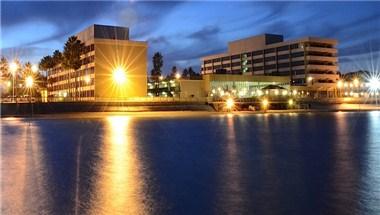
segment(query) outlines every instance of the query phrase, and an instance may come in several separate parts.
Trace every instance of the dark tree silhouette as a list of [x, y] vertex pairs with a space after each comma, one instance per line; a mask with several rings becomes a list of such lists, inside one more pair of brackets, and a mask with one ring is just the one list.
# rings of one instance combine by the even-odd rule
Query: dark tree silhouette
[[151, 71], [151, 75], [154, 80], [158, 80], [162, 73], [161, 69], [163, 65], [163, 57], [160, 52], [156, 52], [153, 57], [153, 69]]

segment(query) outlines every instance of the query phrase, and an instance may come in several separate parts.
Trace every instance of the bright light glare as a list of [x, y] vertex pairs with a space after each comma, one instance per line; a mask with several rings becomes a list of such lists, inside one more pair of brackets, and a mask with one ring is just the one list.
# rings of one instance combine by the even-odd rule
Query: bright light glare
[[117, 67], [113, 72], [113, 78], [116, 84], [121, 85], [125, 83], [126, 79], [126, 74], [123, 68], [119, 67]]
[[13, 74], [18, 70], [18, 66], [16, 62], [11, 62], [9, 66], [10, 70]]
[[340, 88], [343, 86], [343, 83], [340, 79], [337, 83], [337, 87]]
[[359, 85], [359, 81], [356, 77], [353, 81], [354, 85], [357, 87]]
[[33, 73], [39, 72], [38, 71], [38, 69], [37, 65], [33, 64], [35, 65], [32, 65], [31, 69]]
[[232, 98], [228, 98], [226, 101], [226, 108], [228, 109], [232, 109], [233, 108], [235, 103], [233, 99]]
[[375, 91], [380, 90], [380, 78], [376, 77], [372, 77], [369, 81], [369, 83], [368, 84], [371, 91]]
[[84, 81], [85, 79], [86, 84], [89, 84], [91, 80], [92, 79], [88, 76], [85, 76]]
[[294, 103], [293, 99], [289, 99], [288, 104], [290, 105], [288, 106], [292, 106]]
[[263, 107], [266, 108], [268, 106], [269, 102], [267, 99], [264, 99], [262, 102]]
[[180, 79], [181, 75], [178, 73], [176, 73], [175, 77], [177, 78], [175, 79]]
[[33, 87], [34, 82], [33, 77], [29, 76], [27, 77], [26, 77], [25, 81], [25, 85], [28, 89], [29, 88]]

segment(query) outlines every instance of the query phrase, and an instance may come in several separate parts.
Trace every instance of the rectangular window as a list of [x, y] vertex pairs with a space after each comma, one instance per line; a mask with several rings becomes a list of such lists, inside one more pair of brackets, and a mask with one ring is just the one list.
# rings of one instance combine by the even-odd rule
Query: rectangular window
[[278, 63], [278, 68], [283, 68], [290, 67], [290, 63], [280, 63], [279, 65]]
[[254, 56], [258, 55], [262, 55], [263, 54], [263, 50], [258, 50], [260, 51], [256, 51], [252, 52], [253, 57]]
[[272, 65], [267, 65], [265, 66], [265, 70], [275, 69], [276, 67], [276, 65], [274, 64]]
[[278, 61], [279, 60], [288, 59], [289, 58], [289, 54], [284, 54], [286, 55], [281, 55], [277, 56]]
[[282, 47], [279, 47], [278, 46], [277, 51], [284, 51], [289, 50], [289, 46], [280, 46]]
[[235, 55], [231, 56], [232, 61], [233, 60], [238, 59], [240, 59], [240, 55]]
[[290, 55], [294, 58], [295, 57], [299, 57], [304, 56], [304, 52], [296, 52], [298, 53], [293, 53]]
[[291, 44], [290, 47], [292, 49], [298, 49], [299, 48], [299, 44]]
[[297, 66], [304, 65], [304, 61], [295, 61], [297, 62], [292, 62], [291, 65], [293, 66]]
[[229, 55], [228, 57], [224, 57], [223, 56], [222, 61], [229, 61], [230, 59]]
[[271, 53], [275, 52], [275, 48], [270, 48], [272, 49], [266, 49], [265, 51], [266, 55], [267, 53]]
[[275, 60], [275, 56], [271, 56], [273, 57], [266, 57], [265, 59], [266, 63], [268, 61], [274, 61]]
[[232, 67], [239, 66], [241, 65], [240, 62], [234, 62], [236, 63], [232, 63]]

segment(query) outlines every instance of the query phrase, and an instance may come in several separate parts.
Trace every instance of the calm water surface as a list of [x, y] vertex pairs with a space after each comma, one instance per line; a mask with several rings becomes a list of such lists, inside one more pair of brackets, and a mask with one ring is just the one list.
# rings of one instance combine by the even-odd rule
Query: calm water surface
[[357, 113], [269, 114], [247, 115], [210, 115], [184, 114], [177, 116], [166, 115], [154, 117], [115, 115], [96, 118], [72, 119], [1, 119], [1, 152], [1, 214], [8, 214], [349, 214], [380, 214], [380, 111]]

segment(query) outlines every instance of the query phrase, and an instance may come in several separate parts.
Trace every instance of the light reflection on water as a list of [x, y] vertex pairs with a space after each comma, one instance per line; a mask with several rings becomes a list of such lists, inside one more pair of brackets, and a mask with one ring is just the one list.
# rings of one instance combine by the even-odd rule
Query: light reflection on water
[[98, 119], [43, 119], [27, 120], [14, 118], [2, 120], [1, 155], [1, 210], [2, 214], [219, 214], [331, 214], [380, 214], [380, 112], [359, 113], [283, 114], [236, 115], [230, 114], [216, 116], [157, 117], [109, 116]]
[[94, 214], [100, 211], [111, 214], [112, 213], [124, 213], [137, 214], [142, 211], [146, 212], [147, 210], [143, 202], [145, 193], [142, 191], [143, 178], [139, 177], [141, 173], [140, 161], [138, 152], [136, 149], [136, 143], [130, 127], [132, 122], [134, 121], [127, 116], [112, 116], [106, 118], [107, 124], [103, 148], [100, 157], [102, 157], [98, 170], [100, 171], [98, 178], [94, 180], [97, 193], [91, 204], [91, 214]]

